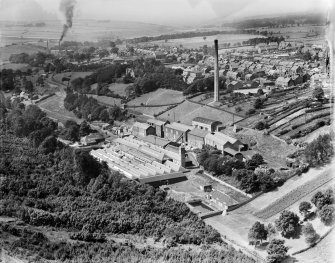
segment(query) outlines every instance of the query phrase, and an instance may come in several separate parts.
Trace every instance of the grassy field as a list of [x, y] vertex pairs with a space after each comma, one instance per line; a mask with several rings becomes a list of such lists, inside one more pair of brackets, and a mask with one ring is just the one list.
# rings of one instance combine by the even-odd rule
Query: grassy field
[[186, 124], [191, 124], [192, 120], [196, 117], [202, 117], [211, 119], [219, 121], [226, 125], [233, 122], [233, 120], [236, 122], [242, 118], [232, 114], [216, 109], [209, 107], [205, 105], [202, 106], [198, 104], [187, 101], [185, 102], [159, 116], [161, 118], [166, 119], [170, 121], [179, 121]]
[[74, 113], [69, 111], [64, 108], [64, 94], [60, 92], [58, 92], [53, 96], [45, 100], [44, 100], [37, 104], [42, 110], [46, 112], [48, 117], [54, 118], [58, 120], [63, 123], [64, 123], [68, 120], [74, 120], [79, 123], [82, 121], [76, 117]]
[[183, 96], [182, 92], [173, 90], [166, 89], [162, 89], [160, 88], [155, 91], [144, 94], [127, 103], [129, 105], [163, 105], [170, 104], [179, 103], [184, 100], [184, 96]]
[[121, 105], [121, 99], [109, 97], [107, 96], [100, 96], [89, 94], [86, 95], [92, 97], [93, 97], [98, 100], [96, 101], [103, 103], [101, 104], [106, 104], [108, 106]]
[[114, 92], [114, 93], [119, 95], [122, 96], [126, 96], [126, 88], [130, 86], [131, 84], [132, 86], [132, 83], [128, 84], [120, 83], [113, 83], [109, 85], [109, 89]]
[[0, 47], [0, 60], [3, 62], [9, 61], [8, 60], [11, 54], [17, 54], [24, 53], [31, 54], [39, 52], [45, 52], [45, 48], [39, 46], [27, 44], [18, 44], [14, 45], [10, 45], [2, 47]]
[[94, 72], [65, 72], [67, 73], [63, 73], [55, 74], [53, 77], [56, 81], [61, 82], [62, 82], [62, 78], [65, 77], [70, 77], [70, 81], [72, 81], [72, 80], [80, 77], [83, 78], [92, 74]]

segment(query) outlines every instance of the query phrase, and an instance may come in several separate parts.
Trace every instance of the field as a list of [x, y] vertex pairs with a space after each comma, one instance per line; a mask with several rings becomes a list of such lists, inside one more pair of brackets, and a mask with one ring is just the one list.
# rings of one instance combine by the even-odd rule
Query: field
[[[40, 51], [45, 51], [45, 48], [41, 47], [41, 46], [26, 44], [19, 44], [15, 45], [11, 45], [2, 47], [0, 47], [0, 61], [5, 62], [7, 62], [11, 54], [17, 54], [24, 53], [31, 54], [36, 53]], [[3, 40], [4, 39], [1, 39], [1, 43]]]
[[192, 120], [196, 117], [203, 117], [214, 120], [221, 121], [223, 124], [228, 125], [235, 121], [235, 122], [243, 118], [240, 117], [227, 112], [217, 109], [205, 105], [201, 105], [188, 101], [184, 101], [183, 103], [159, 116], [160, 118], [165, 119], [171, 121], [179, 121], [186, 124], [191, 124]]
[[64, 100], [65, 94], [61, 92], [56, 92], [56, 95], [53, 96], [45, 100], [44, 100], [37, 104], [42, 110], [46, 112], [47, 116], [54, 118], [58, 120], [64, 124], [67, 120], [74, 120], [80, 124], [81, 120], [77, 118], [73, 112], [71, 112], [67, 111], [64, 107]]
[[102, 104], [106, 105], [107, 106], [121, 105], [121, 99], [109, 97], [107, 96], [100, 96], [89, 94], [87, 94], [87, 96], [95, 98], [99, 102]]
[[205, 39], [202, 37], [185, 38], [175, 39], [170, 39], [166, 42], [163, 40], [149, 42], [149, 43], [156, 44], [162, 46], [177, 46], [181, 45], [186, 48], [197, 48], [201, 47], [205, 45], [209, 46], [213, 46], [214, 40], [214, 39], [218, 39], [219, 43], [219, 44], [228, 43], [235, 43], [245, 41], [252, 38], [261, 37], [265, 37], [260, 35], [242, 34], [218, 34], [220, 35], [208, 36]]
[[126, 96], [126, 88], [131, 85], [133, 84], [129, 83], [131, 84], [117, 83], [113, 83], [109, 85], [109, 89], [114, 92], [114, 93], [119, 95], [122, 96]]
[[53, 76], [54, 80], [59, 81], [57, 82], [62, 82], [62, 78], [65, 77], [70, 77], [70, 81], [74, 80], [75, 79], [80, 77], [83, 78], [92, 74], [94, 72], [69, 72], [65, 73], [62, 73], [56, 74]]
[[163, 105], [179, 103], [184, 100], [184, 96], [183, 96], [182, 92], [168, 89], [162, 89], [160, 88], [155, 91], [144, 94], [127, 103], [127, 105], [133, 106], [148, 105]]
[[[176, 104], [182, 102], [184, 99], [182, 92], [173, 90], [165, 89], [158, 89], [158, 90], [148, 93], [142, 95], [134, 99], [127, 103], [129, 109], [139, 112], [147, 116], [153, 117], [155, 114], [159, 114], [163, 111], [167, 110], [168, 106], [158, 106], [163, 105]], [[145, 107], [145, 105], [156, 105], [159, 107]], [[138, 107], [131, 107], [136, 106]]]
[[24, 71], [29, 68], [32, 68], [27, 64], [23, 64], [17, 63], [19, 64], [13, 63], [5, 63], [7, 64], [0, 65], [0, 70], [5, 69], [19, 70]]

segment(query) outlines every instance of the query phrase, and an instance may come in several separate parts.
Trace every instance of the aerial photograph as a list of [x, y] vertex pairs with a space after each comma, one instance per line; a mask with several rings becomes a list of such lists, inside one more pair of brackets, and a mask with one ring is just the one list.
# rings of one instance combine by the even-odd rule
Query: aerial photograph
[[335, 263], [335, 145], [334, 114], [335, 0], [0, 0], [0, 263]]

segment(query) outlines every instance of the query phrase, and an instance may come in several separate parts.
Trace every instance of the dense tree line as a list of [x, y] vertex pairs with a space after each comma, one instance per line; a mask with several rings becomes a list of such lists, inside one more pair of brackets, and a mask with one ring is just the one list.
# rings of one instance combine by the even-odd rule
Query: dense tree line
[[25, 53], [15, 54], [11, 54], [9, 58], [9, 61], [12, 63], [21, 63], [28, 64], [33, 67], [36, 67], [43, 66], [46, 60], [49, 59], [54, 59], [54, 56], [51, 54], [40, 52], [29, 55], [30, 54]]
[[259, 38], [253, 38], [242, 42], [243, 45], [250, 45], [255, 46], [255, 45], [263, 43], [268, 44], [271, 42], [275, 42], [279, 44], [280, 42], [285, 40], [283, 36], [278, 37], [274, 36], [269, 36], [271, 37]]
[[106, 122], [112, 122], [115, 120], [123, 120], [126, 116], [126, 111], [121, 110], [121, 108], [117, 105], [110, 107], [103, 106], [99, 104], [97, 100], [84, 94], [73, 93], [70, 90], [67, 94], [64, 100], [64, 107], [68, 110], [74, 112], [78, 118], [82, 118], [88, 120], [94, 121], [95, 120], [100, 120]]
[[[191, 84], [187, 87], [183, 89], [183, 94], [186, 95], [190, 95], [199, 92], [211, 91], [214, 90], [214, 77], [212, 76], [213, 77], [209, 77], [201, 79], [196, 80]], [[225, 77], [220, 77], [219, 80], [219, 89], [221, 90], [226, 89], [226, 81]]]

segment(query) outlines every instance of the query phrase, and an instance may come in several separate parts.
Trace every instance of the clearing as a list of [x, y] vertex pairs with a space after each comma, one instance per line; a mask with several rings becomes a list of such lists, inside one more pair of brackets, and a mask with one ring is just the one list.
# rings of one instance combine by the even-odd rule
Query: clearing
[[47, 116], [58, 120], [64, 124], [67, 120], [73, 120], [79, 123], [82, 121], [80, 119], [76, 117], [74, 113], [69, 111], [64, 108], [64, 102], [65, 94], [62, 92], [55, 92], [57, 93], [53, 96], [48, 98], [36, 104], [42, 109], [42, 110], [46, 112]]

